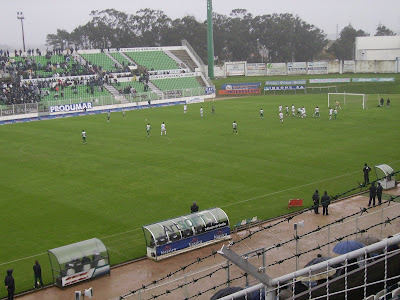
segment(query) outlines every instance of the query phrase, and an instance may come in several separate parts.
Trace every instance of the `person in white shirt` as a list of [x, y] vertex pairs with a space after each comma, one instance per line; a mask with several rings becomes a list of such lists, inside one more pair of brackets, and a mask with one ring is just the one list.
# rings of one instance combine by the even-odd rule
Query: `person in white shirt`
[[314, 111], [313, 117], [320, 117], [319, 109], [318, 105], [315, 109], [315, 113]]
[[262, 108], [260, 110], [260, 117], [263, 119], [264, 112]]
[[150, 134], [151, 126], [149, 122], [146, 126], [146, 129], [148, 137], [150, 137]]
[[282, 112], [282, 105], [279, 105], [279, 113]]
[[200, 114], [202, 118], [203, 116], [203, 108], [201, 106], [200, 110]]
[[302, 117], [301, 115], [302, 118], [306, 117], [306, 110], [304, 106], [303, 105], [302, 112]]
[[295, 116], [295, 107], [292, 103], [291, 111], [292, 109], [292, 116]]
[[332, 108], [329, 108], [329, 120], [333, 119], [332, 118], [333, 110]]
[[165, 135], [167, 134], [166, 129], [164, 121], [161, 125], [161, 135], [162, 137], [164, 131]]
[[289, 112], [289, 108], [286, 104], [285, 111], [286, 116], [290, 116]]
[[234, 121], [232, 125], [233, 129], [233, 132], [234, 134], [238, 134], [237, 125], [238, 124]]
[[81, 133], [83, 141], [83, 144], [86, 144], [86, 134], [85, 130], [82, 130], [82, 133]]
[[187, 111], [187, 104], [184, 104], [184, 112], [186, 115]]
[[283, 123], [283, 114], [281, 111], [279, 114], [280, 122]]

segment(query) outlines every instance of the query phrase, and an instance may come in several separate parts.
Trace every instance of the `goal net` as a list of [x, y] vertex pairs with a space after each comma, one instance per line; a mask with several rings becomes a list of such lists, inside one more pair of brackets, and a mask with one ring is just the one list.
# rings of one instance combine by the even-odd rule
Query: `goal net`
[[339, 105], [341, 105], [352, 106], [364, 109], [368, 108], [367, 107], [367, 95], [363, 94], [345, 93], [328, 93], [328, 107], [333, 107], [337, 105], [337, 101]]

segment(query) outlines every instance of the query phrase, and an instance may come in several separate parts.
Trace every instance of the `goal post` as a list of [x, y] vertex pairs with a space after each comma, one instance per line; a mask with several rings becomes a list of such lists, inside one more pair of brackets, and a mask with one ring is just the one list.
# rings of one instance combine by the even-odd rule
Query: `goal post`
[[354, 103], [354, 102], [358, 103], [362, 105], [362, 109], [366, 109], [367, 107], [366, 103], [367, 98], [365, 94], [347, 93], [328, 93], [328, 107], [335, 104], [336, 101], [343, 101], [343, 104], [346, 105], [346, 103]]

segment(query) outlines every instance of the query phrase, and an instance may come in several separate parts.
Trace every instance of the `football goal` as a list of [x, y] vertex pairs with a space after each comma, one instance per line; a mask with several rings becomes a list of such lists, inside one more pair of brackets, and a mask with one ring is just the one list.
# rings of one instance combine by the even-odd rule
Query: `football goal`
[[350, 105], [358, 107], [362, 106], [362, 110], [367, 108], [367, 95], [363, 94], [347, 93], [328, 93], [328, 107], [335, 106], [337, 101], [339, 103], [339, 107], [342, 104], [348, 106], [346, 105]]

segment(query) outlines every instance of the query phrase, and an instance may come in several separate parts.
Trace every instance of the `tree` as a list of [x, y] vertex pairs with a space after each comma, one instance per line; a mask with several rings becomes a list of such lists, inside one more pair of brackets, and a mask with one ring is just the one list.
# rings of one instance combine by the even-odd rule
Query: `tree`
[[344, 27], [340, 34], [340, 38], [336, 41], [332, 45], [328, 50], [329, 52], [334, 54], [337, 59], [344, 60], [350, 60], [354, 59], [354, 49], [355, 37], [368, 36], [370, 35], [362, 30], [358, 30], [358, 31], [353, 28], [351, 24], [346, 27]]
[[57, 34], [48, 34], [46, 38], [46, 45], [55, 47], [56, 48], [66, 49], [69, 45], [71, 41], [71, 37], [69, 33], [65, 30], [57, 29]]
[[384, 26], [385, 25], [379, 24], [381, 25], [377, 25], [379, 26], [377, 27], [375, 36], [395, 36], [396, 34], [391, 30]]

